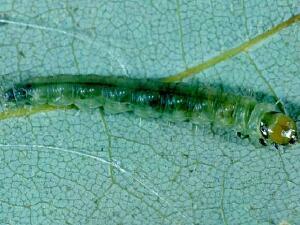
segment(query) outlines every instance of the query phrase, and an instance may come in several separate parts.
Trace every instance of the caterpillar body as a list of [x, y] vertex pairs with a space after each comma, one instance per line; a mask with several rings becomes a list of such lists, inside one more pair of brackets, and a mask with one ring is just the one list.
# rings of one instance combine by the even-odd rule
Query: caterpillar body
[[275, 146], [293, 144], [297, 142], [297, 130], [295, 122], [288, 116], [278, 110], [275, 104], [265, 102], [261, 102], [253, 97], [245, 96], [241, 96], [214, 88], [201, 86], [190, 85], [186, 83], [166, 83], [156, 79], [136, 79], [127, 77], [117, 76], [77, 75], [58, 75], [56, 76], [35, 78], [24, 83], [11, 88], [4, 92], [3, 97], [4, 104], [8, 107], [23, 107], [27, 105], [33, 106], [45, 104], [58, 106], [65, 105], [74, 105], [80, 108], [94, 108], [103, 107], [105, 112], [111, 113], [132, 112], [141, 117], [151, 117], [155, 118], [164, 117], [171, 121], [190, 121], [195, 124], [200, 124], [204, 121], [214, 122], [216, 121], [224, 127], [233, 127], [240, 133], [264, 145], [270, 144], [274, 144]]

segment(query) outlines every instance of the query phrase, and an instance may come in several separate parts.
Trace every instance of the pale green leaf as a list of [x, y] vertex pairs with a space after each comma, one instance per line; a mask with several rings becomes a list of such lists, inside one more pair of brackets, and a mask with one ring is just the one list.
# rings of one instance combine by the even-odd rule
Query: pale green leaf
[[[208, 125], [204, 124], [196, 129], [189, 123], [169, 124], [166, 120], [142, 119], [130, 114], [106, 115], [97, 110], [58, 110], [3, 120], [0, 124], [0, 224], [172, 224], [247, 225], [300, 224], [300, 149], [299, 144], [282, 152], [270, 147], [258, 149], [247, 141], [238, 139], [231, 129], [220, 130], [214, 135]], [[0, 0], [0, 58], [1, 90], [30, 77], [65, 73], [74, 74], [125, 75], [132, 77], [163, 77], [181, 72], [246, 42], [299, 13], [299, 2], [295, 0], [250, 0], [210, 0], [186, 1], [146, 0], [142, 1], [124, 0], [76, 0], [72, 1], [64, 0]], [[188, 80], [239, 86], [252, 92], [263, 91], [282, 100], [289, 114], [295, 117], [299, 114], [300, 91], [300, 23], [294, 23], [258, 44], [199, 73]]]

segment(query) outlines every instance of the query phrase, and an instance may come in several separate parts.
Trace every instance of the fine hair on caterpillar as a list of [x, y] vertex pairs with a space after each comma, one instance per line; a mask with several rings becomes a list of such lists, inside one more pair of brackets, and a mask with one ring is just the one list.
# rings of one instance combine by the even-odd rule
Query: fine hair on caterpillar
[[75, 75], [57, 75], [48, 77], [39, 77], [26, 81], [4, 91], [2, 100], [7, 109], [41, 105], [64, 106], [74, 105], [80, 109], [102, 107], [106, 113], [114, 113], [131, 112], [143, 118], [166, 118], [172, 122], [189, 121], [196, 125], [205, 122], [216, 123], [224, 128], [233, 128], [242, 137], [247, 137], [254, 143], [259, 143], [263, 146], [271, 144], [278, 148], [279, 145], [285, 146], [294, 144], [298, 142], [297, 129], [295, 121], [285, 113], [284, 108], [277, 102], [273, 103], [271, 98], [261, 93], [256, 93], [251, 96], [238, 95], [236, 91], [227, 91], [230, 89], [222, 85], [222, 88], [205, 86], [204, 84], [190, 84], [182, 82], [178, 83], [165, 83], [156, 79], [138, 79], [121, 76]]

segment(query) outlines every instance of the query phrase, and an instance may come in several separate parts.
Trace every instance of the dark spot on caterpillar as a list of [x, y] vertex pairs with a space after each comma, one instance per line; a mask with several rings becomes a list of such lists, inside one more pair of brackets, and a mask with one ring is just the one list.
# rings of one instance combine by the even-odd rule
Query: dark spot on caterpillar
[[265, 140], [266, 139], [260, 138], [259, 140], [260, 144], [264, 145], [262, 146], [267, 146], [267, 144]]
[[264, 138], [268, 138], [269, 134], [268, 135], [268, 130], [267, 126], [263, 123], [261, 121], [260, 126], [260, 131], [262, 135]]
[[297, 140], [296, 138], [292, 138], [289, 142], [291, 144], [295, 144]]

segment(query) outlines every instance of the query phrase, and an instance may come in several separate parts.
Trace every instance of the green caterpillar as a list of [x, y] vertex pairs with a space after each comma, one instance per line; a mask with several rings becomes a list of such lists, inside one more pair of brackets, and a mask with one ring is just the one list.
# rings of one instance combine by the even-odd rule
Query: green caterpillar
[[272, 144], [276, 146], [293, 144], [297, 142], [297, 130], [296, 123], [288, 116], [278, 110], [275, 104], [264, 102], [260, 102], [253, 97], [236, 95], [232, 93], [228, 93], [215, 88], [191, 85], [184, 83], [167, 83], [154, 79], [135, 79], [127, 77], [84, 75], [58, 75], [44, 78], [37, 78], [16, 86], [4, 92], [3, 98], [4, 104], [8, 107], [23, 107], [27, 105], [33, 106], [47, 104], [47, 105], [62, 106], [74, 105], [80, 108], [94, 108], [103, 107], [105, 112], [110, 113], [132, 112], [139, 116], [157, 118], [161, 117], [166, 118], [170, 121], [190, 121], [195, 124], [200, 124], [204, 121], [214, 122], [216, 121], [224, 127], [234, 127], [238, 133], [257, 141], [263, 145]]

